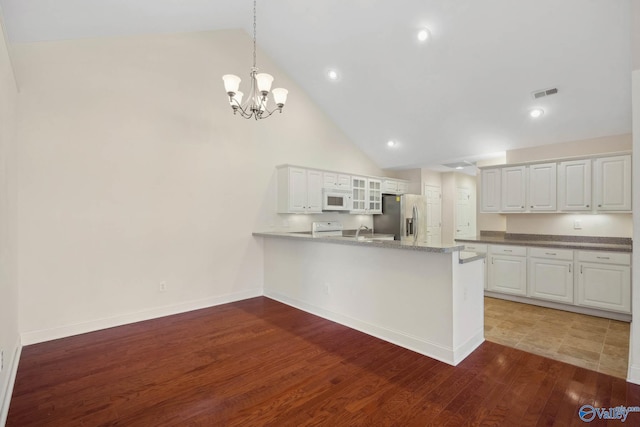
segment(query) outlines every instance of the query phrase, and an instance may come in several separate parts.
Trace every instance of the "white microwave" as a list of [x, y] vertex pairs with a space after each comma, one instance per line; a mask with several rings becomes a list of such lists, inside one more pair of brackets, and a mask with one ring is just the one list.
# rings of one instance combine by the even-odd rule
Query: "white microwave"
[[348, 211], [352, 209], [352, 195], [350, 190], [323, 189], [323, 193], [322, 208], [323, 211]]

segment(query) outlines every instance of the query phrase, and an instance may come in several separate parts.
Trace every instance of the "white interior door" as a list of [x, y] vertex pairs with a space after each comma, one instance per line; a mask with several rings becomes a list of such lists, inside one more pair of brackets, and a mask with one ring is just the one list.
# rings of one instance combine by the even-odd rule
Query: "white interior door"
[[466, 188], [457, 188], [456, 207], [456, 228], [455, 237], [458, 238], [468, 237], [471, 233], [471, 221], [472, 217], [471, 204], [471, 191]]
[[427, 231], [427, 244], [432, 245], [440, 245], [442, 241], [442, 227], [441, 223], [442, 207], [442, 195], [441, 188], [436, 186], [426, 185], [425, 184], [424, 191], [427, 201], [426, 223]]

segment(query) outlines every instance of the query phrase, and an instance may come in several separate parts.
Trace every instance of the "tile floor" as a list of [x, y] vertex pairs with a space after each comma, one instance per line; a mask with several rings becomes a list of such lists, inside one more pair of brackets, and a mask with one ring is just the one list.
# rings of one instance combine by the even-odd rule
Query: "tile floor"
[[610, 375], [626, 379], [628, 363], [629, 323], [606, 319], [492, 298], [485, 297], [485, 339], [491, 341]]

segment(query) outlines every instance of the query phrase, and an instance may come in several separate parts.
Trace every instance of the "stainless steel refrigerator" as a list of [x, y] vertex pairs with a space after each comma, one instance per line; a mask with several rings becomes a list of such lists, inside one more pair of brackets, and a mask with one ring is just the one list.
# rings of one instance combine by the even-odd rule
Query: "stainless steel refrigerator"
[[374, 233], [394, 234], [394, 239], [397, 240], [426, 243], [427, 238], [426, 221], [426, 216], [427, 206], [426, 197], [419, 195], [408, 194], [400, 196], [390, 195], [382, 195], [382, 214], [373, 215]]

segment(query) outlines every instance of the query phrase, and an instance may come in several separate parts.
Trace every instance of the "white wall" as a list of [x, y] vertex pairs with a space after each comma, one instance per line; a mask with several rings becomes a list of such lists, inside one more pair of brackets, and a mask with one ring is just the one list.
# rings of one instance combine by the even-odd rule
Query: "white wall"
[[[220, 77], [228, 72], [247, 77], [251, 64], [251, 39], [241, 30], [183, 34], [23, 44], [15, 46], [15, 66], [21, 89], [18, 107], [18, 166], [20, 171], [19, 234], [20, 323], [24, 342], [34, 342], [261, 294], [263, 256], [259, 240], [250, 236], [252, 231], [274, 229], [305, 229], [320, 216], [276, 215], [276, 165], [284, 163], [380, 176], [381, 171], [357, 149], [285, 74], [259, 51], [259, 66], [276, 77], [275, 85], [289, 88], [289, 100], [283, 114], [258, 122], [232, 116]], [[353, 226], [371, 218], [333, 214]], [[159, 283], [166, 282], [167, 292], [159, 292]]]
[[506, 163], [519, 163], [561, 158], [566, 158], [595, 155], [628, 151], [632, 150], [632, 134], [622, 134], [588, 139], [541, 146], [506, 151]]
[[16, 352], [20, 345], [18, 319], [18, 284], [16, 278], [16, 233], [15, 156], [15, 120], [17, 89], [12, 70], [8, 47], [4, 35], [2, 16], [0, 12], [0, 350], [4, 355], [4, 368], [0, 373], [0, 425], [4, 425], [4, 420], [8, 410], [9, 396], [8, 389], [12, 373], [17, 365]]
[[[640, 385], [640, 252], [636, 248], [632, 255], [632, 316], [629, 363], [630, 365], [629, 376], [629, 380]], [[633, 73], [633, 87], [632, 91], [633, 107], [633, 146], [636, 153], [640, 152], [640, 69], [636, 69]], [[635, 226], [633, 233], [633, 240], [637, 246], [640, 241], [640, 199], [637, 195], [637, 190], [633, 199], [633, 217]], [[632, 170], [640, 171], [640, 156], [635, 155], [632, 159], [633, 163]], [[633, 188], [640, 188], [640, 173], [633, 173]], [[640, 32], [640, 26], [638, 26], [636, 31]]]
[[[422, 187], [424, 192], [424, 185], [429, 185], [438, 187], [442, 187], [442, 174], [443, 173], [427, 169], [421, 169], [421, 173]], [[423, 194], [423, 192], [420, 193]]]

